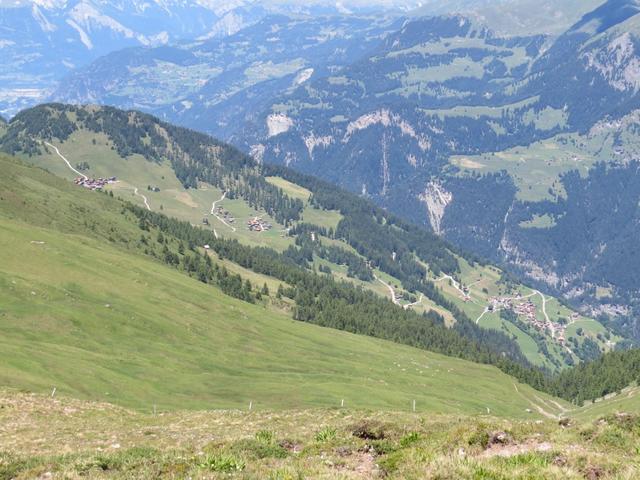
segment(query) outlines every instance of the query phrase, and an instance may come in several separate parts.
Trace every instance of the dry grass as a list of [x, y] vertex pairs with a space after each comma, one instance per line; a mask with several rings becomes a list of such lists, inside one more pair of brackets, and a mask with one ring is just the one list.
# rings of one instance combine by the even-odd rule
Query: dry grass
[[257, 413], [233, 411], [138, 413], [107, 404], [51, 397], [5, 390], [0, 392], [0, 478], [232, 478], [293, 479], [304, 478], [503, 479], [635, 479], [640, 475], [640, 418], [632, 415], [614, 415], [595, 421], [571, 422], [563, 427], [552, 421], [510, 421], [489, 417], [433, 416], [341, 410], [313, 410]]

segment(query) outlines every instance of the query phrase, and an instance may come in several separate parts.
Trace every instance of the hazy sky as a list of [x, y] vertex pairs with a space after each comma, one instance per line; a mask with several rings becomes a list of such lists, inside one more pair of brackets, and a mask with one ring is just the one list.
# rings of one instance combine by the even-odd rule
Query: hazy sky
[[[424, 3], [429, 3], [435, 0], [336, 0], [269, 0], [268, 3], [277, 4], [307, 5], [311, 3], [318, 5], [326, 4], [328, 6], [334, 6], [341, 4], [346, 7], [365, 7], [373, 5], [377, 5], [389, 7], [396, 6], [419, 6]], [[29, 5], [35, 3], [48, 6], [59, 5], [63, 5], [66, 3], [73, 3], [77, 0], [0, 0], [0, 7], [8, 7]], [[206, 0], [202, 1], [192, 0], [193, 3], [208, 3], [212, 5], [217, 5], [224, 4], [227, 0]], [[247, 3], [263, 3], [256, 0], [248, 0]], [[104, 0], [98, 0], [98, 3], [109, 3]], [[165, 3], [172, 3], [170, 0]], [[162, 0], [158, 3], [163, 3]]]

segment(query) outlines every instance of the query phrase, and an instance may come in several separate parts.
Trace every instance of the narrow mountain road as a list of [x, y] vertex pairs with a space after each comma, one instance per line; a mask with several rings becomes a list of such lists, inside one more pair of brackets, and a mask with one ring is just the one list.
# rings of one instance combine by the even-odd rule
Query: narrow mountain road
[[215, 212], [216, 204], [223, 201], [226, 197], [226, 192], [223, 192], [223, 193], [220, 199], [217, 200], [212, 203], [211, 214], [215, 216]]
[[422, 293], [417, 301], [403, 306], [404, 309], [406, 310], [414, 306], [421, 304], [424, 298], [424, 296]]
[[[479, 321], [483, 318], [485, 314], [489, 313], [490, 311], [488, 307], [485, 307], [485, 308], [481, 314], [476, 320], [476, 324], [479, 324]], [[494, 311], [496, 312], [500, 310], [498, 309]]]
[[211, 214], [211, 215], [215, 216], [218, 220], [226, 226], [230, 228], [233, 232], [236, 232], [236, 228], [229, 224], [215, 212], [216, 206], [216, 204], [223, 201], [226, 197], [227, 192], [223, 192], [221, 198], [217, 200], [212, 203]]
[[48, 142], [45, 141], [44, 144], [49, 147], [53, 149], [56, 153], [67, 165], [73, 172], [79, 176], [84, 178], [84, 180], [88, 180], [88, 177], [73, 167], [69, 161], [66, 157], [62, 155], [58, 148]]
[[378, 277], [373, 273], [374, 278], [382, 284], [389, 290], [391, 297], [392, 302], [396, 305], [401, 306], [404, 310], [408, 310], [408, 309], [417, 305], [421, 304], [424, 298], [424, 294], [421, 294], [419, 300], [410, 304], [402, 305], [398, 299], [394, 288], [383, 280]]
[[460, 292], [464, 299], [468, 299], [469, 300], [473, 303], [477, 303], [472, 299], [470, 295], [464, 292], [460, 286], [460, 285], [454, 278], [449, 275], [443, 275], [442, 277], [434, 281], [434, 283], [437, 283], [443, 280], [450, 280], [453, 287]]
[[551, 324], [551, 322], [548, 315], [547, 316], [546, 307], [547, 298], [540, 292], [537, 290], [533, 290], [534, 294], [535, 294], [539, 295], [542, 299], [542, 311], [546, 321], [550, 324]]
[[140, 197], [143, 199], [145, 206], [147, 209], [147, 210], [151, 211], [150, 205], [149, 205], [147, 197], [139, 193], [137, 187], [134, 187], [134, 193], [135, 195]]
[[[88, 177], [73, 167], [69, 161], [59, 150], [59, 149], [50, 143], [45, 141], [44, 144], [49, 147], [53, 149], [60, 158], [65, 162], [69, 169], [79, 176], [83, 178], [84, 180], [88, 180]], [[139, 193], [137, 187], [134, 187], [134, 194], [142, 198], [145, 206], [151, 212], [151, 208], [148, 202], [147, 197]]]
[[[557, 340], [558, 336], [556, 326], [550, 319], [548, 315], [546, 310], [546, 306], [547, 300], [544, 294], [537, 290], [533, 290], [534, 294], [539, 295], [542, 299], [542, 312], [544, 316], [548, 326], [551, 331], [552, 338]], [[576, 355], [573, 351], [568, 345], [564, 345], [565, 350], [572, 355]]]
[[400, 305], [400, 303], [397, 299], [396, 294], [394, 288], [383, 280], [378, 277], [374, 274], [374, 278], [386, 287], [389, 291], [391, 295], [392, 302], [397, 305]]

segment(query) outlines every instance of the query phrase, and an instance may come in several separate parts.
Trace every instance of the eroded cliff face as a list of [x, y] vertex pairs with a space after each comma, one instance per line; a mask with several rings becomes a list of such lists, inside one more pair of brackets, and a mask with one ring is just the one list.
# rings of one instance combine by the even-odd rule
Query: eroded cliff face
[[429, 222], [434, 232], [438, 235], [443, 235], [442, 222], [447, 207], [453, 200], [453, 194], [445, 189], [442, 185], [434, 181], [430, 181], [427, 185], [423, 193], [418, 197], [426, 206]]
[[637, 92], [640, 88], [640, 59], [637, 55], [636, 40], [630, 32], [626, 32], [621, 35], [616, 37], [612, 40], [603, 48], [597, 50], [584, 53], [582, 57], [586, 60], [588, 68], [595, 70], [606, 80], [611, 87], [619, 91], [630, 91]]
[[424, 152], [429, 150], [431, 146], [431, 141], [427, 135], [417, 133], [415, 128], [406, 120], [399, 115], [392, 112], [388, 109], [382, 109], [361, 116], [348, 124], [345, 134], [342, 140], [343, 143], [348, 143], [354, 134], [359, 131], [365, 130], [376, 125], [381, 125], [386, 128], [393, 127], [398, 128], [403, 136], [406, 136], [416, 141], [421, 150]]

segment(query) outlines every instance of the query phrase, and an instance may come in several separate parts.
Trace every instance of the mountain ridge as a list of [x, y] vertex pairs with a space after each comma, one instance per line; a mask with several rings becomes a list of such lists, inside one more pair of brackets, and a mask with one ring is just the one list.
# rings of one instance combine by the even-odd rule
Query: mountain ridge
[[[21, 237], [37, 231], [42, 240], [18, 243], [27, 249], [39, 248], [50, 249], [57, 231], [73, 237], [83, 236], [92, 239], [88, 247], [94, 248], [95, 242], [108, 241], [113, 254], [138, 255], [171, 276], [194, 280], [206, 284], [202, 288], [219, 289], [233, 299], [267, 308], [277, 315], [293, 310], [293, 318], [304, 323], [312, 323], [391, 340], [495, 365], [540, 387], [578, 402], [622, 389], [635, 379], [633, 365], [637, 360], [637, 351], [609, 354], [597, 361], [572, 370], [566, 370], [548, 384], [529, 376], [526, 372], [504, 362], [504, 350], [499, 359], [490, 352], [501, 338], [494, 336], [479, 337], [458, 315], [457, 320], [461, 328], [443, 329], [439, 319], [433, 312], [418, 316], [387, 301], [375, 300], [372, 293], [353, 288], [348, 282], [338, 283], [329, 276], [323, 279], [308, 268], [304, 268], [291, 254], [297, 250], [289, 248], [282, 254], [265, 247], [249, 247], [236, 240], [225, 239], [213, 231], [164, 216], [161, 207], [159, 213], [151, 211], [145, 198], [146, 209], [119, 198], [123, 190], [109, 190], [108, 195], [87, 191], [41, 170], [8, 159], [3, 161], [3, 169], [7, 174], [0, 212], [8, 225], [3, 231], [10, 236], [22, 228]], [[280, 168], [268, 172], [297, 181], [298, 188], [317, 183], [313, 190], [314, 202], [329, 208], [328, 201], [341, 205], [340, 195], [352, 198], [345, 192], [341, 193], [330, 185]], [[303, 232], [315, 232], [316, 237], [324, 235], [319, 227], [309, 223], [293, 225], [297, 233], [296, 245], [303, 247], [296, 255], [305, 256], [304, 249], [308, 248]], [[244, 170], [241, 157], [234, 158], [232, 148], [230, 153], [216, 155], [228, 168]], [[270, 284], [280, 281], [275, 298], [265, 283], [262, 293], [253, 287], [268, 276]], [[380, 328], [404, 311], [390, 338]], [[387, 215], [384, 222], [410, 233], [412, 228]], [[93, 114], [102, 115], [102, 128], [107, 127], [109, 109], [91, 107]], [[176, 138], [175, 148], [189, 139], [188, 133], [177, 130], [169, 135]], [[94, 122], [91, 117], [72, 106], [66, 113], [73, 112], [81, 122]], [[130, 112], [122, 112], [132, 121], [130, 131], [146, 126]], [[430, 264], [438, 258], [446, 265], [452, 258], [437, 252], [437, 240], [434, 236], [436, 244]], [[357, 310], [344, 312], [339, 304], [325, 303], [330, 299], [341, 299]], [[368, 324], [366, 329], [347, 322], [356, 320], [356, 311], [361, 311], [362, 319]], [[357, 226], [348, 231], [345, 225], [340, 225], [336, 229], [356, 238]], [[245, 268], [240, 276], [228, 274], [234, 263]], [[376, 246], [384, 229], [373, 228], [369, 233], [377, 237]], [[67, 285], [66, 290], [76, 296], [81, 294], [74, 285]], [[613, 366], [621, 372], [616, 378], [606, 374]], [[37, 294], [42, 285], [21, 288], [26, 296], [29, 287]], [[366, 202], [361, 200], [351, 207], [360, 212]], [[199, 246], [207, 243], [215, 261]], [[61, 147], [70, 149], [72, 132]], [[38, 272], [38, 268], [34, 265], [22, 273]], [[350, 214], [342, 207], [338, 207], [347, 220]], [[82, 262], [92, 272], [98, 267]], [[573, 391], [562, 386], [573, 382]], [[341, 235], [334, 238], [334, 246], [339, 243]], [[15, 205], [29, 205], [16, 211]], [[113, 296], [115, 302], [123, 302], [119, 296]], [[123, 262], [110, 260], [115, 267]], [[33, 188], [23, 189], [25, 181]], [[425, 258], [417, 249], [413, 254]], [[398, 258], [406, 258], [399, 249]], [[330, 323], [329, 319], [347, 323]], [[44, 294], [46, 303], [51, 294]], [[106, 309], [117, 308], [109, 303]], [[116, 148], [132, 148], [121, 145]], [[15, 261], [22, 262], [20, 255]]]
[[[569, 334], [565, 340], [578, 342], [574, 346], [563, 348], [558, 331], [551, 334], [528, 323], [537, 317], [544, 322], [541, 301], [547, 297], [508, 281], [504, 273], [450, 247], [437, 237], [375, 207], [367, 201], [317, 180], [276, 166], [257, 165], [248, 157], [202, 134], [171, 126], [146, 115], [104, 107], [77, 107], [52, 104], [25, 111], [13, 118], [1, 142], [3, 149], [71, 179], [77, 177], [58, 156], [63, 155], [86, 174], [107, 179], [117, 173], [119, 183], [110, 188], [127, 195], [146, 187], [144, 208], [164, 212], [195, 224], [202, 224], [210, 235], [229, 237], [250, 245], [274, 247], [304, 269], [319, 269], [388, 298], [391, 290], [393, 302], [405, 305], [418, 304], [417, 311], [439, 316], [464, 335], [483, 338], [518, 356], [512, 341], [526, 350], [527, 360], [554, 369], [588, 358], [596, 351], [609, 349], [602, 327], [594, 321], [579, 316], [549, 297], [550, 328], [578, 320], [589, 333], [582, 337]], [[519, 324], [515, 318], [503, 317], [491, 308], [493, 298], [516, 296], [537, 297], [528, 321]], [[241, 224], [230, 225], [221, 215], [234, 219], [261, 217], [274, 228], [256, 235]], [[200, 239], [200, 243], [215, 244], [214, 239]], [[578, 324], [567, 328], [572, 332]]]

